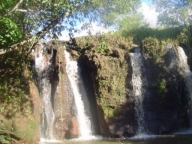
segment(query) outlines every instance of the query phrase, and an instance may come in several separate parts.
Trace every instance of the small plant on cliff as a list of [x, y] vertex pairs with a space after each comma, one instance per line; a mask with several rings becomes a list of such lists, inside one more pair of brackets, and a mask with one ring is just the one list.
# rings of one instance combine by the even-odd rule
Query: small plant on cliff
[[159, 95], [163, 95], [164, 94], [166, 90], [166, 84], [167, 86], [166, 81], [165, 79], [157, 79], [155, 86], [156, 86], [157, 91]]
[[102, 35], [98, 37], [98, 41], [99, 43], [96, 47], [96, 49], [95, 47], [96, 52], [103, 54], [110, 54], [110, 50], [109, 50], [107, 41], [105, 37], [105, 35]]

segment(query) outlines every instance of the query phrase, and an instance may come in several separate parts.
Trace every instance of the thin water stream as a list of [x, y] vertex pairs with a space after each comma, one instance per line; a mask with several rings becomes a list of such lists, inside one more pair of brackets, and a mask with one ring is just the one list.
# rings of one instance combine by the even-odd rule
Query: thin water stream
[[137, 53], [130, 53], [129, 55], [131, 60], [132, 70], [133, 70], [132, 75], [132, 80], [131, 80], [133, 88], [133, 93], [135, 101], [135, 113], [138, 125], [137, 135], [138, 134], [144, 133], [144, 117], [143, 100], [143, 93], [142, 74], [141, 70], [142, 62], [142, 56], [140, 52], [135, 52]]
[[49, 81], [48, 76], [49, 75], [48, 70], [51, 65], [50, 61], [52, 57], [52, 55], [51, 55], [49, 60], [45, 62], [45, 58], [43, 54], [44, 50], [43, 48], [41, 49], [36, 49], [35, 53], [34, 51], [35, 61], [35, 67], [38, 77], [38, 82], [40, 90], [40, 94], [42, 101], [42, 107], [43, 109], [41, 127], [41, 137], [49, 139], [53, 139], [54, 138], [53, 134], [54, 122], [55, 117], [52, 106], [51, 101], [51, 85]]
[[72, 60], [70, 56], [70, 53], [65, 50], [64, 52], [66, 57], [66, 68], [67, 72], [71, 85], [72, 89], [73, 87], [73, 91], [75, 102], [75, 104], [77, 108], [77, 117], [79, 125], [79, 131], [81, 140], [82, 139], [88, 139], [92, 136], [91, 125], [91, 121], [90, 116], [89, 116], [87, 111], [89, 110], [88, 103], [88, 101], [85, 90], [83, 86], [82, 80], [79, 73], [79, 68], [77, 62], [77, 61]]
[[183, 75], [187, 88], [189, 96], [189, 108], [188, 112], [190, 124], [192, 128], [192, 87], [191, 89], [192, 83], [192, 71], [191, 73], [190, 68], [187, 61], [187, 57], [183, 49], [184, 48], [178, 47], [178, 51], [179, 65], [181, 75]]

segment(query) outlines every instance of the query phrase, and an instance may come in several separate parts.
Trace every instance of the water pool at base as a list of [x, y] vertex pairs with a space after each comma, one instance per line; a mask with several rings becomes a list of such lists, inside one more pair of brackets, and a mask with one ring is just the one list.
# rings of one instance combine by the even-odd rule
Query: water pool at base
[[90, 140], [78, 140], [78, 139], [62, 141], [51, 140], [47, 141], [45, 140], [41, 140], [43, 141], [39, 143], [42, 144], [192, 144], [192, 136], [191, 134], [189, 135], [169, 135], [153, 136], [135, 137], [127, 139], [115, 139], [105, 138], [101, 138]]

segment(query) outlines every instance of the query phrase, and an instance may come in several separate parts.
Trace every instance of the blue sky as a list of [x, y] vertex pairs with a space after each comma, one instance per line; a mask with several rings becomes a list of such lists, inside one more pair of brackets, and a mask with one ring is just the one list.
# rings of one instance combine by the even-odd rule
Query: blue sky
[[140, 1], [144, 2], [149, 5], [152, 5], [152, 0], [142, 0]]

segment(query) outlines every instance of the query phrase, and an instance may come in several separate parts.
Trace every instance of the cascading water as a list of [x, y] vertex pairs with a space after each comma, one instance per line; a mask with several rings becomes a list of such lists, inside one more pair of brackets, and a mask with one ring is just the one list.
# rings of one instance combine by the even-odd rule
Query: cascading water
[[192, 83], [192, 74], [190, 70], [189, 66], [187, 62], [187, 57], [183, 49], [184, 48], [178, 47], [178, 51], [179, 65], [181, 75], [183, 75], [187, 88], [189, 95], [190, 100], [189, 101], [189, 108], [188, 112], [190, 123], [191, 127], [192, 125], [192, 87], [191, 89]]
[[43, 111], [42, 116], [41, 133], [41, 137], [47, 139], [51, 139], [55, 138], [53, 136], [54, 120], [55, 118], [51, 102], [51, 85], [48, 76], [48, 70], [51, 65], [50, 61], [52, 57], [52, 54], [50, 58], [46, 63], [45, 58], [45, 57], [43, 54], [43, 49], [36, 49], [35, 53], [34, 51], [35, 59], [35, 68], [38, 75], [38, 80], [40, 92], [41, 100], [42, 98], [42, 103]]
[[132, 70], [133, 70], [132, 75], [132, 82], [133, 90], [133, 94], [135, 98], [135, 107], [136, 115], [138, 126], [137, 135], [145, 133], [144, 132], [144, 118], [143, 101], [143, 89], [141, 69], [142, 63], [142, 56], [140, 52], [136, 50], [135, 53], [130, 53], [129, 55], [131, 60]]
[[87, 139], [91, 137], [92, 135], [91, 126], [91, 122], [90, 118], [87, 113], [86, 115], [86, 110], [89, 110], [88, 104], [88, 100], [86, 95], [85, 90], [83, 86], [82, 80], [79, 73], [79, 69], [76, 61], [73, 61], [70, 57], [70, 53], [65, 50], [64, 52], [66, 57], [66, 69], [73, 91], [75, 102], [77, 109], [77, 117], [79, 125], [79, 128], [80, 138], [85, 139]]

